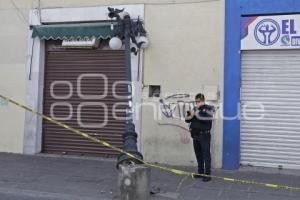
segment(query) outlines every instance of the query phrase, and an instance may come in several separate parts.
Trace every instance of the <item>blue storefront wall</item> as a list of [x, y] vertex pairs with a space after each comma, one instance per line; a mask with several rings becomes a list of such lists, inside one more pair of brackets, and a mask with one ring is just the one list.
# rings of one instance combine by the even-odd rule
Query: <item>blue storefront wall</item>
[[224, 89], [224, 108], [223, 149], [223, 169], [234, 170], [239, 168], [240, 164], [240, 121], [238, 117], [239, 113], [241, 78], [241, 65], [240, 42], [240, 31], [241, 17], [243, 16], [260, 15], [293, 14], [300, 14], [300, 0], [225, 0], [225, 7], [226, 11], [225, 22], [225, 44]]

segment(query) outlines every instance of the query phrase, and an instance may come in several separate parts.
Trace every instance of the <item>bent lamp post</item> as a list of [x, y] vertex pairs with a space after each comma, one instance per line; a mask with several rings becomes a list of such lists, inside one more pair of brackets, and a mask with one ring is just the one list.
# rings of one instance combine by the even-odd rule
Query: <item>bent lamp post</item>
[[[131, 69], [131, 53], [134, 53], [136, 55], [141, 48], [146, 48], [148, 45], [148, 40], [146, 37], [146, 32], [143, 26], [143, 22], [139, 19], [135, 20], [131, 19], [130, 15], [122, 9], [122, 10], [108, 7], [109, 12], [108, 16], [116, 23], [115, 37], [111, 38], [109, 42], [110, 48], [116, 50], [121, 49], [123, 42], [125, 46], [125, 56], [126, 78], [128, 86], [127, 92], [128, 96], [128, 103], [126, 111], [126, 129], [123, 135], [124, 144], [123, 146], [123, 150], [131, 154], [139, 160], [133, 158], [124, 153], [120, 154], [118, 158], [117, 167], [121, 164], [130, 164], [134, 163], [137, 164], [141, 164], [140, 160], [144, 159], [142, 155], [138, 150], [137, 145], [137, 134], [135, 130], [135, 126], [133, 120], [132, 84]], [[136, 47], [131, 48], [131, 41]]]

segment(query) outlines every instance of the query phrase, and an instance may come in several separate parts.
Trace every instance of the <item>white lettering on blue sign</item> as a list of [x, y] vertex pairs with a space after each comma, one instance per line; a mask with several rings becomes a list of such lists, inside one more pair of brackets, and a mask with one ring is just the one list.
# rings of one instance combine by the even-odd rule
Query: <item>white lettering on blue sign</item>
[[300, 36], [295, 36], [297, 37], [292, 37], [291, 44], [293, 46], [300, 46]]

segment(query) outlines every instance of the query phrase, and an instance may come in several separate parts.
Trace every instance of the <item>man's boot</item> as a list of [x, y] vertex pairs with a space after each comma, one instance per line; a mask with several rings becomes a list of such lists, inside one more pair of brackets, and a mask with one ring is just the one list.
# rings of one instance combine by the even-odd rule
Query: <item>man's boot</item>
[[207, 182], [211, 181], [211, 179], [210, 175], [205, 175], [207, 176], [204, 176], [202, 180], [203, 182]]

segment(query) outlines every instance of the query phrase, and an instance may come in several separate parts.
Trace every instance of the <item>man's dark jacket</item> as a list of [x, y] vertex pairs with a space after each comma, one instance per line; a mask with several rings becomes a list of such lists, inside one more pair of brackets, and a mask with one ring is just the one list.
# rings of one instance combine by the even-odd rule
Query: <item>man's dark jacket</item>
[[185, 118], [187, 119], [185, 121], [188, 123], [190, 123], [190, 129], [192, 130], [203, 131], [207, 131], [211, 130], [212, 126], [212, 120], [214, 112], [214, 107], [209, 105], [206, 105], [206, 104], [198, 108], [195, 107], [194, 109], [195, 115], [190, 119]]

